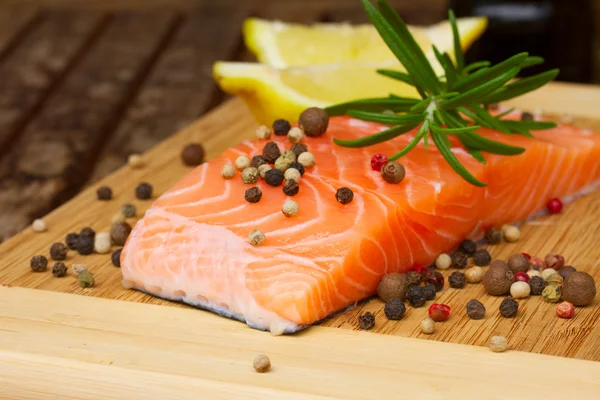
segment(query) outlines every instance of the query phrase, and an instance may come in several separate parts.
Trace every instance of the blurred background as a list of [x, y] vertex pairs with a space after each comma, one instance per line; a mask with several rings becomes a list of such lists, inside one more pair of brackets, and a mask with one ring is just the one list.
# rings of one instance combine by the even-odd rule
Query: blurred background
[[[215, 60], [253, 60], [242, 41], [241, 28], [244, 18], [251, 16], [301, 23], [347, 21], [358, 23], [368, 21], [358, 0], [0, 0], [0, 242], [28, 225], [33, 219], [49, 212], [89, 185], [123, 165], [130, 154], [143, 152], [227, 99], [214, 82], [210, 72]], [[523, 50], [547, 59], [543, 68], [557, 67], [562, 70], [558, 80], [583, 83], [600, 83], [600, 20], [600, 0], [389, 0], [409, 24], [428, 25], [446, 19], [449, 6], [460, 16], [484, 15], [489, 17], [488, 30], [467, 53], [469, 59], [497, 61]]]

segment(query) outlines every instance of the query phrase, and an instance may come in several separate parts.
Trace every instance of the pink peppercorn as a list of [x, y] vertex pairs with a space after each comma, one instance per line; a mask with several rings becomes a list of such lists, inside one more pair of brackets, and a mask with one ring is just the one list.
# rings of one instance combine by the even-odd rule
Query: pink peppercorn
[[563, 207], [561, 200], [557, 198], [553, 198], [547, 203], [547, 207], [548, 211], [552, 214], [555, 214], [560, 213]]
[[565, 301], [563, 301], [558, 305], [556, 309], [557, 315], [561, 318], [568, 319], [573, 318], [575, 310], [575, 308], [573, 304], [569, 302]]
[[523, 252], [524, 253], [520, 253], [526, 258], [528, 259], [526, 260], [531, 260], [531, 256], [527, 253]]
[[436, 322], [441, 322], [445, 321], [449, 318], [451, 309], [448, 305], [435, 303], [430, 306], [429, 311], [429, 317]]
[[420, 264], [415, 264], [412, 270], [418, 273], [420, 273], [424, 270], [425, 270], [429, 269], [427, 267]]
[[371, 162], [371, 166], [373, 170], [380, 172], [382, 168], [388, 161], [388, 157], [384, 154], [376, 154], [372, 156]]
[[523, 272], [518, 272], [514, 274], [514, 278], [516, 282], [517, 281], [527, 282], [530, 280], [530, 276], [527, 274]]

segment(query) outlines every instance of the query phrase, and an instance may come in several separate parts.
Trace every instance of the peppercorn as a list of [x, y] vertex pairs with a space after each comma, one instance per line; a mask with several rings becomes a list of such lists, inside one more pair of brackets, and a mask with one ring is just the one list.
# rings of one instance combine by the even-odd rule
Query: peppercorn
[[297, 127], [292, 127], [289, 131], [287, 135], [288, 139], [291, 143], [299, 143], [303, 138], [304, 140], [304, 133], [301, 129]]
[[109, 232], [101, 232], [96, 235], [94, 243], [94, 249], [96, 253], [100, 254], [104, 254], [110, 252], [111, 248], [111, 237]]
[[256, 168], [252, 167], [246, 167], [242, 172], [242, 179], [243, 183], [248, 184], [253, 184], [257, 182], [259, 177], [258, 171]]
[[281, 157], [290, 161], [291, 162], [297, 162], [297, 157], [295, 153], [293, 151], [289, 150], [285, 150], [281, 155]]
[[135, 169], [140, 168], [144, 166], [144, 162], [141, 156], [138, 154], [133, 153], [128, 156], [128, 162], [129, 166]]
[[308, 150], [307, 146], [304, 144], [299, 143], [295, 143], [291, 146], [290, 150], [298, 157], [304, 152], [307, 152]]
[[299, 187], [298, 183], [294, 180], [289, 180], [284, 184], [283, 189], [283, 191], [286, 196], [293, 196], [297, 195], [299, 191]]
[[403, 300], [406, 298], [406, 294], [408, 289], [408, 278], [406, 274], [394, 273], [390, 273], [383, 276], [380, 281], [377, 287], [377, 293], [380, 298], [385, 302], [395, 298]]
[[275, 161], [274, 168], [279, 170], [283, 173], [289, 168], [293, 161], [283, 156], [281, 156]]
[[539, 276], [532, 276], [528, 282], [528, 284], [530, 287], [530, 294], [533, 295], [537, 295], [535, 296], [541, 295], [543, 290], [544, 290], [545, 284], [544, 279]]
[[562, 295], [560, 287], [556, 285], [549, 285], [544, 288], [541, 294], [545, 302], [554, 303], [559, 302], [562, 296]]
[[499, 308], [500, 312], [503, 316], [507, 318], [511, 318], [516, 316], [518, 311], [518, 302], [511, 297], [506, 297], [501, 303]]
[[477, 246], [475, 242], [467, 239], [467, 240], [462, 241], [459, 246], [459, 250], [461, 251], [469, 256], [473, 256], [477, 249]]
[[232, 164], [224, 164], [221, 171], [221, 176], [225, 179], [232, 179], [235, 175], [236, 171]]
[[310, 168], [314, 166], [315, 164], [315, 158], [313, 154], [307, 151], [300, 154], [297, 158], [297, 162], [298, 162], [306, 168]]
[[322, 135], [326, 132], [328, 125], [329, 121], [329, 117], [326, 111], [320, 108], [316, 107], [311, 107], [306, 109], [300, 114], [299, 119], [299, 126], [304, 132], [307, 136], [312, 137], [317, 137]]
[[557, 270], [563, 267], [565, 261], [563, 256], [559, 254], [550, 253], [546, 255], [544, 260], [548, 268], [552, 268], [556, 270]]
[[491, 256], [487, 249], [477, 249], [473, 255], [473, 260], [475, 265], [480, 266], [487, 266], [490, 264], [491, 260]]
[[511, 285], [510, 290], [510, 294], [514, 299], [527, 298], [530, 294], [531, 288], [527, 282], [520, 281], [516, 281]]
[[255, 357], [253, 364], [254, 369], [259, 373], [263, 373], [269, 370], [271, 366], [271, 364], [269, 358], [265, 355], [260, 354]]
[[271, 129], [264, 125], [260, 125], [256, 130], [256, 135], [257, 139], [262, 139], [260, 140], [269, 139], [271, 135]]
[[93, 286], [95, 281], [93, 276], [89, 271], [85, 270], [79, 274], [79, 285], [83, 288], [88, 288]]
[[474, 267], [467, 268], [464, 273], [465, 277], [465, 280], [469, 283], [478, 283], [482, 281], [483, 277], [483, 270], [481, 267], [477, 266], [472, 266]]
[[520, 254], [515, 254], [509, 257], [508, 261], [507, 263], [509, 267], [513, 272], [513, 273], [522, 272], [526, 272], [529, 268], [529, 261], [526, 257], [519, 253]]
[[545, 268], [541, 273], [542, 279], [543, 277], [545, 281], [549, 276], [550, 276], [557, 273], [553, 268]]
[[286, 170], [284, 174], [284, 177], [286, 181], [293, 180], [297, 182], [297, 183], [300, 181], [301, 177], [300, 173], [298, 170], [291, 168], [290, 168]]
[[72, 271], [74, 275], [78, 277], [82, 272], [87, 271], [87, 266], [84, 264], [73, 264], [72, 267]]
[[342, 187], [342, 188], [337, 189], [335, 197], [338, 202], [344, 205], [349, 203], [352, 202], [354, 195], [352, 190], [346, 187]]
[[290, 165], [288, 170], [293, 169], [297, 170], [299, 172], [300, 176], [303, 176], [305, 172], [304, 166], [298, 162], [292, 162]]
[[190, 143], [183, 148], [180, 156], [184, 164], [188, 166], [198, 166], [204, 162], [205, 155], [205, 151], [204, 147], [200, 144], [196, 143]]
[[111, 217], [111, 223], [113, 223], [125, 221], [125, 217], [121, 211], [119, 211]]
[[578, 271], [577, 272], [573, 272], [566, 277], [562, 285], [563, 295], [564, 299], [576, 306], [585, 306], [592, 303], [596, 295], [596, 287], [593, 277], [587, 273]]
[[436, 322], [441, 322], [445, 321], [449, 318], [451, 309], [448, 305], [444, 304], [439, 304], [435, 303], [430, 306], [428, 311], [429, 317]]
[[379, 153], [372, 156], [370, 164], [371, 164], [371, 168], [375, 171], [380, 172], [383, 167], [388, 161], [388, 157], [384, 154]]
[[141, 200], [147, 200], [151, 198], [152, 196], [153, 188], [150, 184], [146, 182], [142, 182], [136, 187], [135, 192], [136, 198], [140, 199]]
[[521, 115], [521, 120], [524, 121], [529, 121], [534, 119], [534, 117], [532, 113], [526, 112], [522, 112]]
[[278, 146], [275, 142], [269, 142], [267, 143], [266, 143], [263, 149], [263, 156], [264, 158], [267, 162], [272, 164], [281, 156], [281, 152]]
[[403, 165], [395, 161], [389, 161], [381, 168], [381, 173], [382, 177], [386, 182], [394, 184], [400, 183], [405, 177], [405, 169]]
[[272, 169], [268, 170], [265, 174], [265, 182], [271, 186], [276, 186], [274, 187], [281, 185], [284, 179], [284, 173], [277, 169]]
[[560, 213], [563, 207], [563, 204], [561, 200], [557, 198], [554, 198], [547, 202], [547, 208], [550, 214], [556, 214]]
[[538, 277], [542, 277], [541, 273], [539, 270], [531, 269], [529, 270], [528, 270], [526, 274], [529, 278], [530, 279], [537, 276]]
[[262, 192], [259, 187], [254, 187], [247, 189], [245, 192], [245, 200], [250, 203], [256, 203], [260, 201], [262, 197]]
[[298, 204], [295, 201], [291, 200], [286, 200], [283, 205], [282, 208], [282, 212], [286, 217], [290, 218], [298, 214], [299, 208]]
[[85, 227], [80, 231], [79, 236], [82, 237], [89, 237], [94, 238], [95, 236], [95, 232], [92, 228], [88, 227]]
[[361, 329], [365, 330], [369, 330], [373, 328], [375, 324], [375, 316], [370, 312], [365, 312], [365, 313], [359, 316], [359, 324]]
[[63, 243], [57, 243], [53, 244], [50, 249], [50, 255], [53, 260], [62, 261], [60, 260], [65, 260], [67, 255], [68, 249]]
[[291, 127], [290, 123], [286, 120], [282, 119], [278, 119], [273, 122], [272, 129], [273, 127], [273, 132], [278, 136], [282, 136], [287, 135]]
[[427, 284], [423, 285], [423, 289], [425, 294], [426, 300], [431, 300], [435, 299], [436, 295], [436, 289], [434, 285], [430, 283], [425, 283]]
[[111, 225], [110, 236], [114, 244], [120, 246], [124, 245], [128, 237], [132, 230], [132, 227], [126, 222], [122, 222]]
[[37, 233], [43, 232], [47, 230], [47, 227], [45, 221], [41, 219], [35, 219], [32, 223], [32, 228], [34, 232], [39, 232]]
[[436, 267], [442, 270], [444, 270], [449, 269], [452, 265], [452, 260], [451, 256], [445, 253], [443, 253], [437, 256], [435, 263]]
[[250, 166], [259, 169], [257, 168], [261, 166], [262, 165], [268, 164], [267, 163], [263, 156], [259, 155], [255, 156], [254, 156], [251, 161]]
[[465, 268], [468, 262], [468, 255], [460, 251], [455, 252], [451, 254], [452, 263], [452, 267], [459, 269], [461, 269]]
[[65, 239], [66, 244], [69, 249], [74, 250], [78, 247], [77, 246], [79, 239], [79, 234], [75, 233], [68, 233]]
[[80, 233], [76, 248], [80, 255], [89, 255], [93, 253], [94, 249], [95, 235], [85, 235]]
[[471, 319], [478, 320], [483, 319], [485, 315], [486, 309], [484, 305], [478, 300], [474, 299], [473, 299], [468, 302], [466, 306], [467, 314]]
[[495, 228], [491, 228], [486, 232], [485, 237], [488, 244], [498, 244], [501, 242], [502, 238], [502, 232], [499, 230]]
[[404, 316], [406, 309], [405, 304], [399, 299], [395, 298], [386, 302], [384, 308], [384, 312], [386, 316], [389, 320], [400, 320]]
[[577, 271], [574, 267], [570, 266], [564, 266], [558, 270], [558, 272], [563, 278], [563, 279], [567, 277], [570, 274]]
[[121, 267], [121, 263], [120, 261], [122, 250], [122, 248], [120, 248], [112, 253], [111, 257], [111, 261], [114, 266], [117, 267]]
[[456, 271], [455, 271], [450, 274], [448, 281], [451, 288], [463, 288], [465, 285], [466, 280], [465, 276], [462, 272]]
[[570, 319], [574, 317], [575, 308], [573, 304], [567, 301], [564, 301], [557, 305], [556, 312], [559, 317], [562, 318], [566, 319]]
[[416, 285], [420, 285], [423, 279], [422, 275], [414, 271], [410, 271], [405, 274], [407, 278], [407, 282], [408, 286]]
[[503, 352], [507, 350], [508, 348], [507, 338], [500, 336], [493, 336], [490, 341], [489, 346], [492, 351], [497, 352]]
[[254, 246], [259, 246], [263, 244], [265, 239], [265, 236], [261, 231], [257, 230], [253, 230], [249, 235], [249, 242]]
[[103, 186], [97, 189], [97, 196], [98, 200], [110, 200], [112, 197], [112, 191], [110, 187], [106, 186]]
[[504, 230], [504, 238], [507, 242], [512, 243], [513, 243], [519, 240], [520, 236], [520, 232], [519, 228], [516, 227], [511, 225], [508, 225]]
[[132, 218], [136, 216], [136, 209], [135, 205], [129, 203], [122, 205], [121, 210], [122, 214], [127, 218]]
[[413, 307], [420, 307], [424, 305], [426, 301], [425, 293], [422, 287], [414, 285], [408, 287], [407, 294], [407, 298], [410, 303]]
[[46, 270], [47, 268], [48, 261], [46, 257], [44, 256], [38, 255], [33, 257], [32, 257], [30, 261], [30, 268], [35, 272], [42, 272]]
[[546, 284], [553, 285], [551, 284], [561, 285], [563, 282], [563, 278], [558, 273], [554, 273], [550, 275], [545, 279], [546, 283]]
[[533, 257], [529, 260], [530, 268], [536, 270], [541, 270], [545, 268], [545, 262], [539, 258], [537, 257]]
[[436, 271], [432, 271], [430, 270], [426, 275], [424, 279], [425, 283], [430, 283], [434, 285], [436, 292], [438, 292], [442, 290], [444, 285], [444, 281], [445, 281], [444, 277], [440, 272]]
[[63, 277], [67, 274], [67, 269], [66, 265], [62, 262], [56, 262], [53, 267], [52, 270], [52, 275], [55, 277]]
[[482, 281], [487, 293], [494, 296], [503, 295], [509, 292], [511, 286], [514, 281], [514, 275], [513, 273], [505, 262], [501, 260], [495, 260], [490, 265]]
[[238, 170], [242, 171], [250, 166], [250, 159], [245, 155], [241, 155], [235, 159], [235, 166]]
[[272, 167], [268, 164], [264, 164], [260, 166], [259, 165], [258, 170], [260, 178], [265, 179], [266, 172], [272, 169]]
[[430, 334], [434, 332], [435, 328], [435, 321], [432, 319], [428, 317], [427, 317], [420, 322], [421, 333]]

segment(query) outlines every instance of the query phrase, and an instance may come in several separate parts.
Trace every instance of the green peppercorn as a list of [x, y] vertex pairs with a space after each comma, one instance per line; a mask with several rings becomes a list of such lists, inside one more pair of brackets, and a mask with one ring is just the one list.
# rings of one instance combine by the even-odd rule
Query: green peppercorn
[[136, 209], [135, 205], [129, 203], [122, 205], [121, 210], [122, 214], [127, 218], [132, 218], [136, 216]]
[[395, 161], [389, 161], [381, 168], [381, 174], [383, 178], [386, 182], [394, 184], [399, 183], [404, 179], [405, 175], [405, 169], [403, 165]]
[[345, 205], [351, 202], [352, 202], [353, 198], [354, 195], [352, 190], [346, 187], [342, 187], [342, 188], [337, 189], [335, 197], [338, 202]]
[[259, 178], [259, 176], [258, 169], [253, 167], [248, 167], [243, 170], [242, 175], [242, 181], [246, 184], [253, 184], [257, 182]]
[[284, 172], [289, 168], [293, 161], [283, 156], [281, 156], [275, 161], [274, 166], [274, 168], [279, 170], [282, 172]]
[[81, 272], [78, 277], [79, 281], [79, 285], [83, 288], [88, 288], [93, 286], [94, 284], [94, 277], [89, 271], [85, 270], [85, 271]]
[[542, 297], [546, 302], [553, 303], [560, 301], [561, 297], [562, 296], [560, 287], [556, 285], [549, 285], [544, 288], [542, 292]]
[[256, 203], [260, 201], [262, 197], [262, 192], [259, 187], [254, 187], [247, 189], [245, 193], [245, 200], [250, 203]]

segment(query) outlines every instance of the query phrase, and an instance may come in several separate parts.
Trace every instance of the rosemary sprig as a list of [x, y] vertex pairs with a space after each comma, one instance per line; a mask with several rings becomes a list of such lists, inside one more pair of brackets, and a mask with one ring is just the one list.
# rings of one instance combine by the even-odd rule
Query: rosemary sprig
[[[330, 116], [346, 114], [355, 118], [387, 124], [390, 128], [376, 134], [354, 140], [333, 139], [338, 145], [356, 148], [369, 146], [389, 140], [406, 133], [418, 127], [416, 135], [408, 145], [388, 159], [395, 160], [407, 154], [422, 140], [427, 148], [429, 137], [452, 168], [467, 181], [477, 186], [488, 186], [474, 177], [460, 162], [453, 153], [448, 135], [455, 135], [466, 149], [476, 160], [485, 163], [484, 153], [504, 155], [514, 155], [522, 153], [525, 149], [491, 140], [477, 134], [477, 128], [484, 127], [495, 129], [506, 134], [517, 134], [532, 138], [531, 130], [549, 129], [557, 124], [546, 122], [504, 120], [505, 113], [493, 117], [488, 111], [489, 104], [507, 100], [537, 89], [555, 78], [559, 72], [557, 68], [523, 79], [512, 81], [522, 69], [543, 63], [544, 59], [524, 53], [517, 54], [493, 66], [487, 61], [479, 61], [465, 66], [464, 56], [460, 43], [460, 37], [454, 13], [450, 9], [448, 16], [452, 28], [455, 63], [447, 52], [442, 53], [433, 45], [433, 51], [445, 74], [439, 77], [401, 18], [385, 0], [376, 0], [376, 5], [370, 0], [361, 0], [369, 18], [386, 44], [404, 67], [406, 72], [384, 69], [376, 70], [380, 74], [415, 87], [422, 99], [405, 98], [391, 94], [387, 97], [362, 99], [334, 105], [325, 109]], [[390, 109], [397, 114], [382, 113]]]

